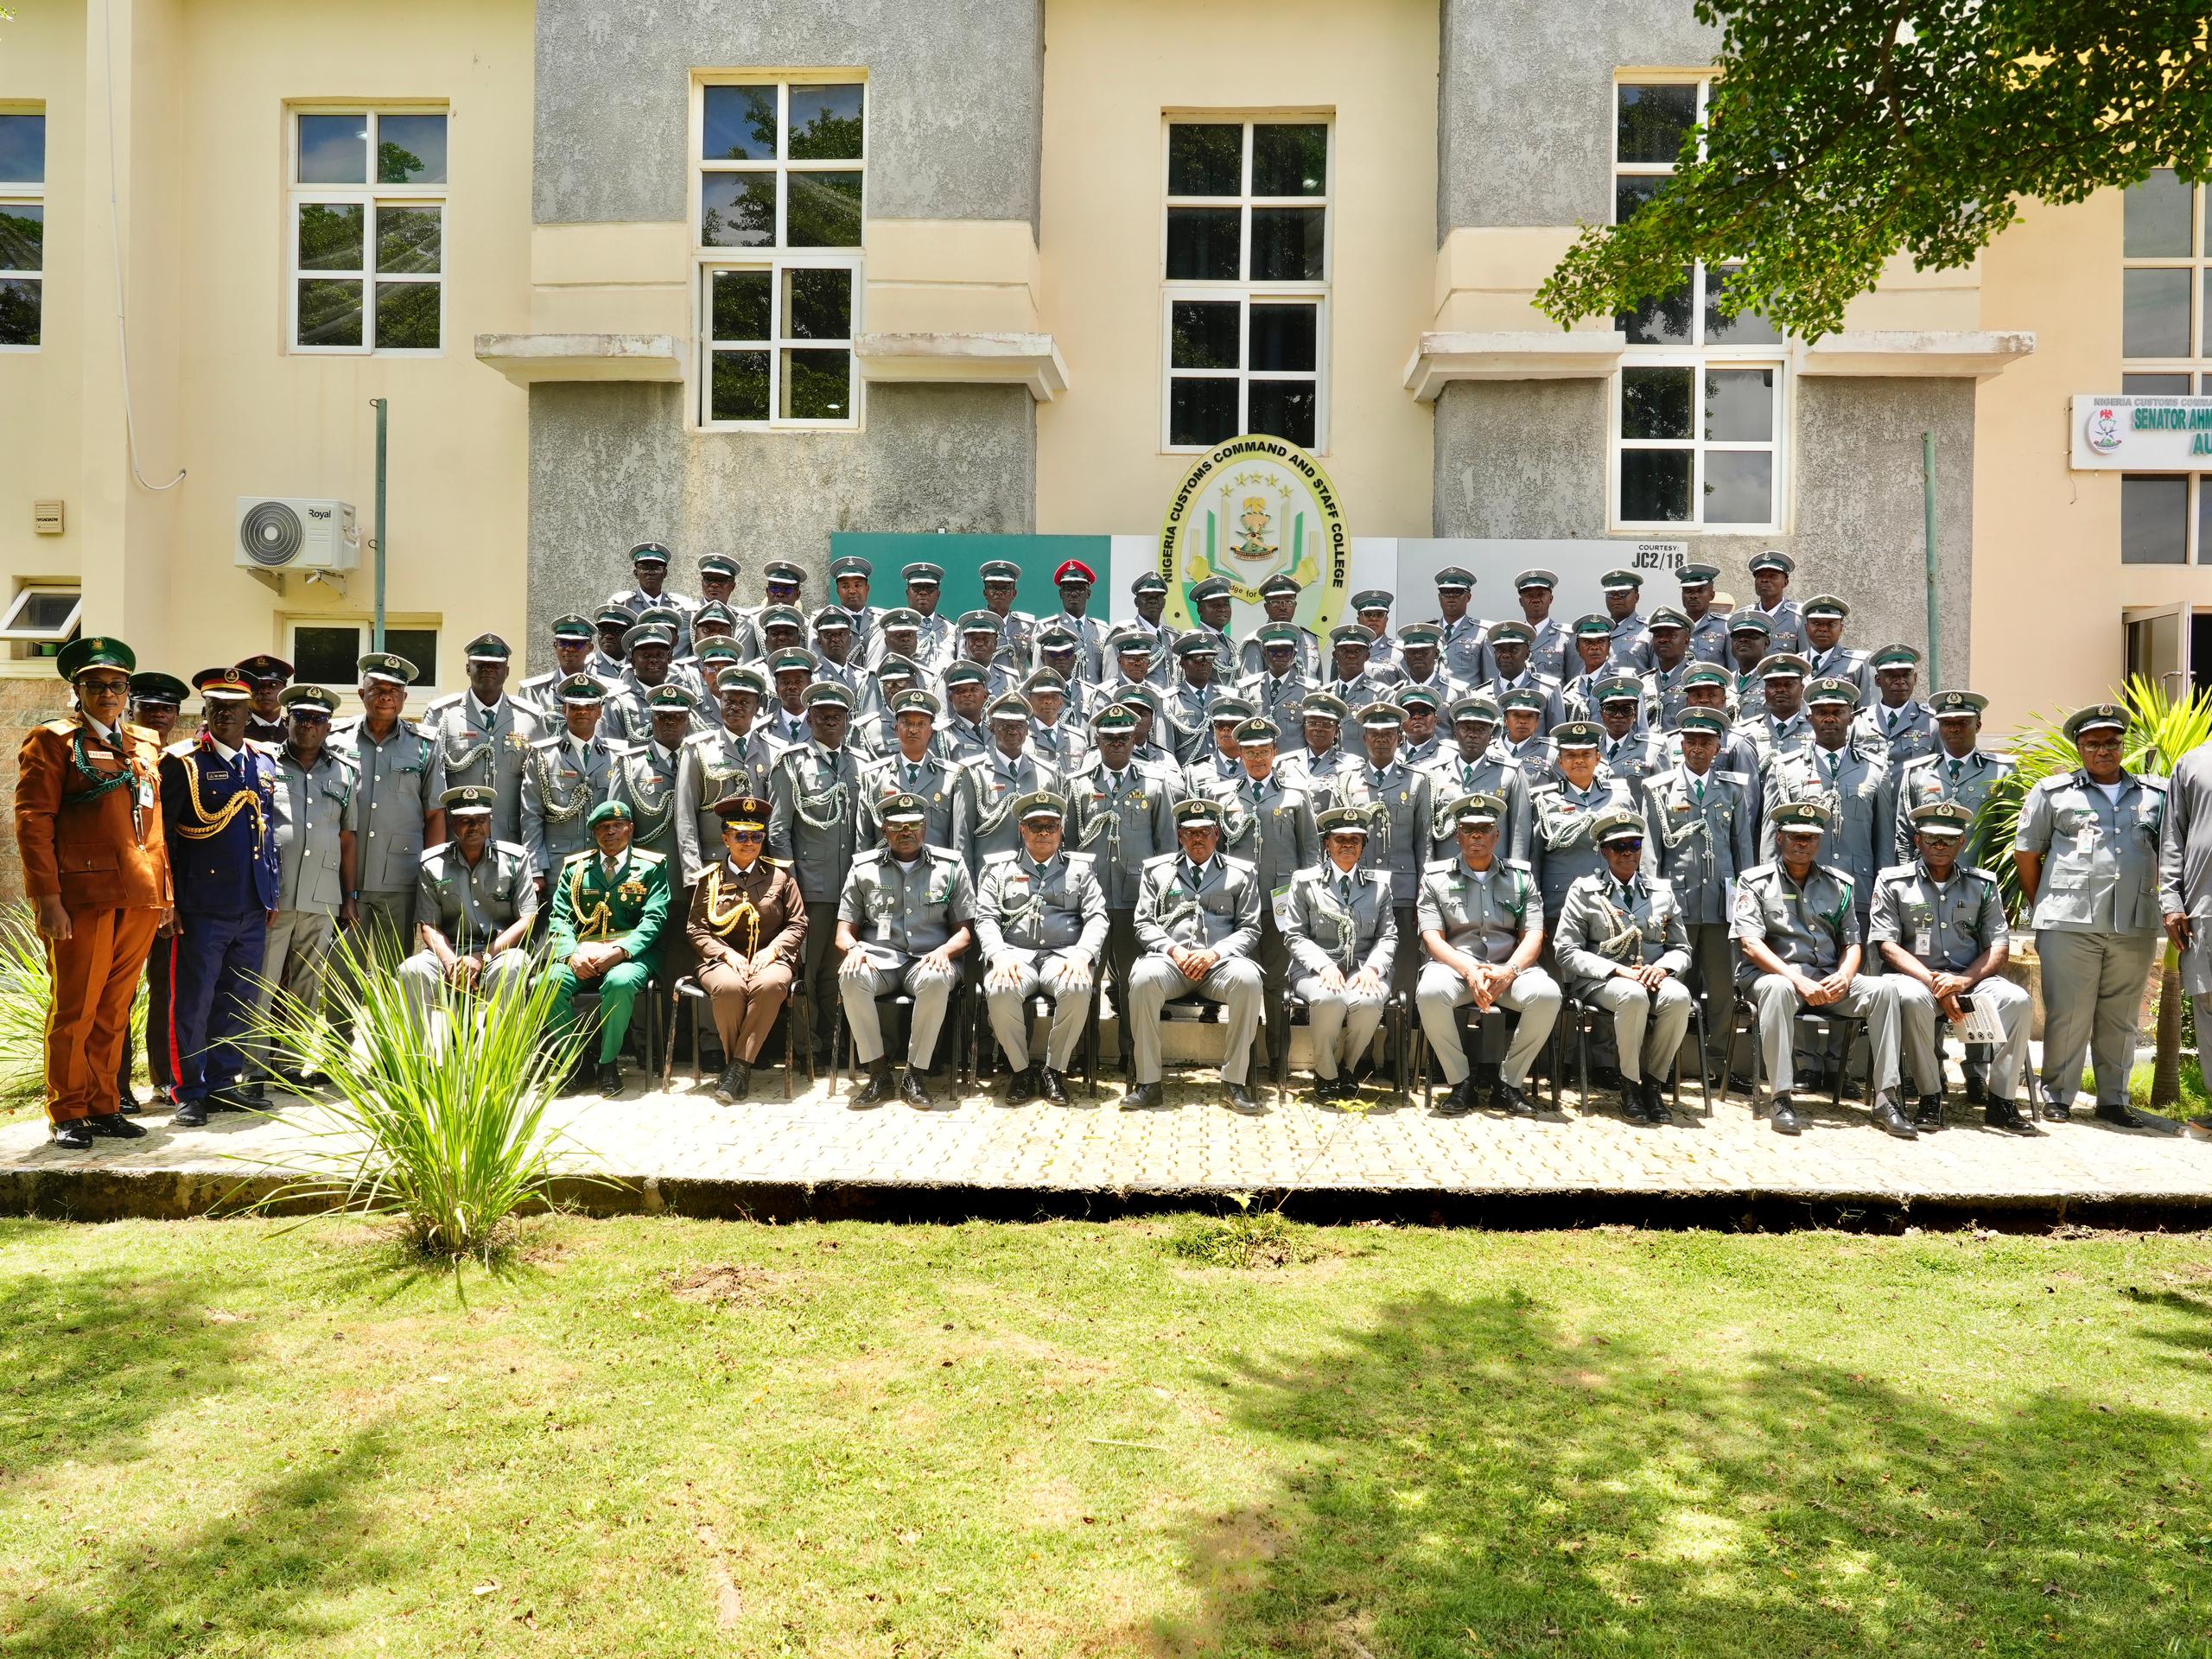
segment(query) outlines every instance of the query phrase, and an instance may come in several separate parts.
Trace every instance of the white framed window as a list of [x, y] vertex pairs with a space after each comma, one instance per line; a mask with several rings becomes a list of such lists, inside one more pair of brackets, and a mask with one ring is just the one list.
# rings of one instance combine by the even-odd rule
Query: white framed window
[[[297, 683], [317, 684], [342, 692], [359, 684], [359, 658], [372, 649], [373, 625], [372, 619], [316, 616], [292, 620], [288, 627], [288, 653]], [[387, 624], [384, 649], [402, 657], [417, 669], [410, 690], [410, 697], [426, 695], [437, 688], [439, 630], [434, 624]]]
[[[1682, 286], [1616, 320], [1627, 339], [1623, 363], [1613, 377], [1610, 405], [1609, 502], [1612, 525], [1620, 530], [1707, 527], [1743, 533], [1775, 532], [1783, 528], [1786, 480], [1783, 435], [1789, 424], [1783, 333], [1756, 313], [1724, 318], [1719, 306], [1732, 267], [1700, 263], [1685, 270]], [[1705, 118], [1711, 75], [1687, 73], [1675, 76], [1642, 75], [1617, 83], [1614, 132], [1614, 219], [1623, 223], [1665, 185], [1691, 133]]]
[[79, 632], [83, 596], [78, 584], [61, 582], [27, 582], [20, 587], [0, 620], [0, 639], [10, 642], [16, 657], [51, 657]]
[[700, 324], [696, 416], [702, 429], [853, 429], [860, 424], [860, 391], [853, 346], [860, 330], [865, 215], [866, 86], [857, 73], [817, 77], [714, 79], [695, 83], [693, 230]]
[[35, 351], [41, 345], [45, 213], [46, 117], [41, 108], [0, 106], [0, 351]]
[[1327, 435], [1328, 306], [1332, 266], [1332, 121], [1323, 116], [1255, 118], [1194, 114], [1168, 116], [1165, 133], [1162, 449], [1169, 452], [1205, 450], [1243, 432], [1267, 432], [1316, 452], [1325, 449]]
[[[2212, 396], [2212, 190], [2183, 181], [2170, 168], [2160, 168], [2124, 193], [2122, 353], [2122, 393], [2140, 396]], [[2212, 563], [2212, 474], [2122, 476], [2121, 560], [2124, 563]]]
[[344, 110], [296, 106], [289, 111], [291, 137], [287, 233], [289, 349], [299, 353], [432, 355], [442, 352], [446, 334], [443, 249], [448, 207], [449, 117], [442, 108], [420, 106]]

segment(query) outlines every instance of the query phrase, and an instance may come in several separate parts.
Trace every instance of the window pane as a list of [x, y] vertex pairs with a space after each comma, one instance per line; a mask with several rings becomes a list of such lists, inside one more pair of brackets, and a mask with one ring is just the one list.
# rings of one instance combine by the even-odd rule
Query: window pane
[[363, 342], [363, 283], [358, 281], [302, 280], [298, 284], [298, 344], [308, 346], [360, 346]]
[[13, 182], [43, 182], [45, 165], [45, 117], [41, 114], [0, 114], [0, 180]]
[[1317, 390], [1313, 383], [1255, 380], [1249, 386], [1249, 429], [1279, 436], [1308, 449], [1315, 446]]
[[13, 619], [12, 626], [22, 631], [53, 632], [65, 626], [81, 604], [81, 594], [75, 592], [35, 594], [25, 601]]
[[11, 203], [0, 205], [0, 271], [36, 272], [42, 270], [43, 205], [38, 204]]
[[389, 114], [378, 118], [378, 181], [391, 184], [426, 184], [447, 182], [447, 117], [440, 114]]
[[1688, 450], [1624, 450], [1620, 452], [1621, 518], [1629, 522], [1681, 522], [1688, 520], [1693, 454]]
[[1258, 124], [1253, 129], [1253, 181], [1251, 194], [1255, 196], [1319, 196], [1326, 194], [1327, 127], [1320, 124]]
[[785, 337], [798, 340], [843, 340], [851, 338], [852, 272], [836, 269], [795, 269], [785, 271]]
[[[385, 648], [415, 666], [417, 671], [410, 683], [416, 685], [431, 685], [436, 683], [438, 634], [435, 630], [386, 628]], [[357, 676], [352, 673], [340, 679], [340, 684], [352, 683]]]
[[435, 273], [441, 270], [442, 237], [442, 209], [432, 207], [380, 207], [377, 213], [378, 271], [388, 274]]
[[362, 269], [365, 231], [365, 208], [358, 204], [302, 203], [299, 210], [298, 237], [298, 265], [304, 270], [359, 270]]
[[[358, 662], [365, 649], [368, 631], [356, 626], [299, 626], [294, 632], [293, 655], [301, 682], [336, 688], [355, 686], [359, 682]], [[419, 662], [410, 656], [409, 662]]]
[[1707, 271], [1706, 289], [1706, 343], [1710, 344], [1746, 345], [1778, 343], [1783, 338], [1780, 330], [1757, 311], [1746, 311], [1732, 319], [1723, 316], [1719, 304], [1728, 280], [1736, 274], [1734, 268], [1725, 267]]
[[41, 343], [42, 283], [37, 279], [0, 279], [0, 346], [35, 346]]
[[708, 160], [773, 160], [776, 155], [777, 124], [777, 89], [772, 86], [710, 86], [703, 89], [702, 158]]
[[857, 172], [794, 172], [786, 175], [790, 198], [786, 245], [793, 247], [859, 247], [861, 244], [861, 175]]
[[1704, 437], [1719, 442], [1766, 442], [1774, 436], [1774, 371], [1768, 369], [1738, 370], [1710, 369], [1705, 373]]
[[1642, 206], [1656, 195], [1668, 181], [1667, 178], [1647, 175], [1626, 175], [1615, 178], [1615, 223], [1626, 223]]
[[1179, 378], [1171, 380], [1170, 443], [1179, 446], [1213, 446], [1237, 434], [1238, 383], [1231, 379], [1193, 379]]
[[772, 174], [706, 174], [702, 180], [701, 245], [708, 247], [767, 246], [774, 245], [777, 223], [775, 176]]
[[2125, 213], [2124, 254], [2130, 257], [2186, 256], [2190, 255], [2193, 186], [2180, 181], [2171, 168], [2154, 169], [2143, 183], [2127, 188], [2123, 194]]
[[795, 160], [859, 160], [862, 155], [863, 124], [863, 88], [856, 85], [792, 86], [788, 92], [790, 132], [787, 156]]
[[2121, 393], [2131, 396], [2181, 396], [2190, 394], [2192, 378], [2187, 372], [2178, 373], [2124, 373], [2121, 378]]
[[1175, 368], [1234, 369], [1239, 366], [1238, 348], [1239, 306], [1234, 302], [1221, 302], [1177, 301], [1172, 306], [1171, 364]]
[[1325, 208], [1255, 208], [1252, 212], [1252, 278], [1260, 281], [1321, 281], [1324, 272]]
[[1684, 142], [1696, 121], [1697, 88], [1693, 85], [1659, 85], [1656, 86], [1622, 86], [1618, 88], [1618, 157], [1623, 162], [1670, 162], [1677, 161]]
[[1767, 451], [1708, 451], [1706, 455], [1705, 501], [1704, 522], [1707, 524], [1764, 524], [1770, 520], [1773, 455]]
[[1689, 440], [1694, 435], [1691, 410], [1693, 369], [1687, 367], [1627, 367], [1622, 371], [1622, 437], [1649, 440]]
[[2185, 476], [2127, 476], [2122, 478], [2122, 563], [2179, 563], [2184, 562], [2186, 548], [2188, 480]]
[[850, 352], [841, 350], [787, 350], [784, 353], [783, 417], [791, 419], [840, 420], [850, 418]]
[[2123, 272], [2125, 302], [2122, 355], [2128, 357], [2175, 357], [2190, 355], [2190, 271], [2184, 270], [2133, 270]]
[[441, 284], [435, 283], [378, 283], [376, 293], [377, 316], [376, 343], [378, 348], [394, 350], [435, 350], [441, 346], [439, 327]]
[[300, 183], [364, 184], [367, 181], [367, 118], [363, 113], [340, 116], [301, 115], [298, 119]]
[[1239, 274], [1240, 213], [1235, 209], [1169, 208], [1167, 215], [1166, 275], [1172, 280], [1235, 280]]
[[1624, 330], [1630, 345], [1688, 345], [1691, 341], [1692, 292], [1687, 270], [1683, 288], [1643, 302], [1637, 310], [1617, 317], [1615, 325]]
[[1255, 303], [1250, 309], [1249, 367], [1255, 370], [1311, 371], [1317, 369], [1318, 306], [1307, 304], [1283, 305]]
[[1174, 196], [1236, 196], [1241, 192], [1243, 127], [1234, 124], [1171, 124], [1169, 134], [1168, 194]]
[[741, 341], [769, 340], [771, 328], [772, 276], [767, 270], [714, 272], [711, 280], [711, 332], [714, 339]]
[[709, 414], [715, 421], [765, 421], [769, 416], [769, 354], [765, 351], [728, 352], [714, 352]]

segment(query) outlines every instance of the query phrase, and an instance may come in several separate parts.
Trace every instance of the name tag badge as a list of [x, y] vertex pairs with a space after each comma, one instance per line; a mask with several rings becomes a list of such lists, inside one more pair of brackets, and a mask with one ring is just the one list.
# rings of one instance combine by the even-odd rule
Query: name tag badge
[[141, 779], [137, 784], [136, 793], [138, 806], [143, 809], [151, 807], [155, 801], [155, 789], [149, 781]]
[[1915, 931], [1913, 954], [1918, 957], [1925, 958], [1932, 955], [1932, 934], [1929, 930], [1923, 928]]

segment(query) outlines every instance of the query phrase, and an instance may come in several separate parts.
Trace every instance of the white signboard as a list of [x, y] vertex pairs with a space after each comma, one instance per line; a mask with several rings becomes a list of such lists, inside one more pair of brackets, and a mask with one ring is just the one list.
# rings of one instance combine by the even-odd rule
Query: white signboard
[[2212, 397], [2075, 396], [2072, 400], [2071, 464], [2074, 469], [2156, 473], [2212, 472]]

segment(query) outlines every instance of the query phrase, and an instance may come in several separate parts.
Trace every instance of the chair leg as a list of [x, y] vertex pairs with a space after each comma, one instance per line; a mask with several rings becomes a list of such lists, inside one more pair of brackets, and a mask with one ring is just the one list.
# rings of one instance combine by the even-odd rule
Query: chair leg
[[1574, 1029], [1579, 1089], [1581, 1112], [1586, 1116], [1592, 1114], [1589, 1077], [1590, 1027], [1586, 1010], [1579, 1006], [1567, 1006], [1561, 1011], [1572, 1020]]

